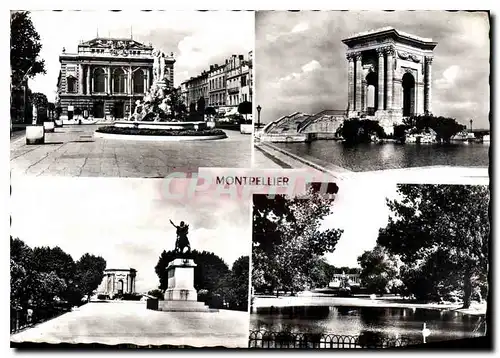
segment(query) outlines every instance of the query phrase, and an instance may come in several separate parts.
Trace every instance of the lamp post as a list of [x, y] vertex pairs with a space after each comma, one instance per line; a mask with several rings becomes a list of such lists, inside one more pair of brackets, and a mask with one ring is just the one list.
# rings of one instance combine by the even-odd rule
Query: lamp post
[[472, 127], [473, 119], [470, 119], [470, 130], [472, 134]]
[[258, 115], [257, 129], [258, 128], [260, 128], [260, 113], [262, 108], [259, 104], [256, 109], [257, 109]]

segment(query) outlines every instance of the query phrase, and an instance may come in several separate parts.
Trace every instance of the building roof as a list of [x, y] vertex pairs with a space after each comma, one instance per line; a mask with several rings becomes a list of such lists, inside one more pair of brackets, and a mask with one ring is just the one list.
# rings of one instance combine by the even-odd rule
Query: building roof
[[141, 49], [148, 50], [152, 49], [152, 46], [144, 44], [132, 39], [128, 38], [112, 38], [98, 37], [91, 40], [81, 43], [78, 47], [109, 47], [131, 49]]
[[426, 38], [411, 34], [400, 31], [393, 27], [390, 26], [357, 33], [341, 41], [348, 46], [361, 42], [383, 37], [388, 38], [392, 38], [398, 40], [402, 40], [408, 42], [431, 46], [434, 48], [437, 44], [437, 42], [433, 42], [432, 38]]

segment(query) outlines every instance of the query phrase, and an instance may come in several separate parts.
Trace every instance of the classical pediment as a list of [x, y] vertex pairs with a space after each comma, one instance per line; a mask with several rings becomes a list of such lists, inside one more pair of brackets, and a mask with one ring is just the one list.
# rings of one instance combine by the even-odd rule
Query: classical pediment
[[151, 47], [134, 40], [130, 39], [110, 38], [96, 38], [82, 43], [80, 46], [98, 48], [112, 48], [116, 49], [137, 50], [144, 50], [151, 49]]

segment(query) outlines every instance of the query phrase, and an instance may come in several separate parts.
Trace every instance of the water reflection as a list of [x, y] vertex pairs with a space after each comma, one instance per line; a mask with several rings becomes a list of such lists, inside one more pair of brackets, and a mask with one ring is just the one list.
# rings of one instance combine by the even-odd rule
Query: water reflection
[[407, 308], [348, 307], [290, 307], [269, 309], [251, 315], [251, 330], [282, 331], [294, 333], [323, 334], [330, 334], [359, 336], [367, 345], [381, 340], [402, 339], [410, 339], [414, 342], [423, 342], [422, 330], [425, 323], [431, 334], [426, 338], [426, 342], [454, 339], [477, 337], [485, 334], [484, 318], [476, 316], [464, 315], [457, 312]]
[[487, 167], [489, 163], [489, 145], [479, 143], [442, 145], [438, 144], [427, 145], [405, 144], [405, 145], [389, 143], [381, 144], [367, 143], [352, 145], [335, 141], [319, 141], [308, 143], [275, 143], [276, 146], [283, 148], [297, 155], [305, 156], [309, 158], [315, 158], [319, 161], [324, 161], [354, 171], [362, 171], [438, 165], [466, 166], [477, 167]]

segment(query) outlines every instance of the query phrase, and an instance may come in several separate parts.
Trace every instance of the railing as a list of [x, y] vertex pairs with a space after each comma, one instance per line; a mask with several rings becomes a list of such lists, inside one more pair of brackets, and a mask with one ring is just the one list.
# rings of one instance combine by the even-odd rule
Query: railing
[[313, 348], [339, 349], [362, 348], [374, 349], [403, 347], [411, 344], [416, 343], [407, 338], [389, 339], [390, 338], [357, 336], [327, 334], [305, 333], [278, 332], [264, 331], [250, 331], [249, 340], [249, 348], [278, 349], [285, 349], [294, 348], [298, 349]]

